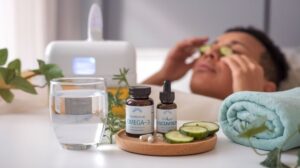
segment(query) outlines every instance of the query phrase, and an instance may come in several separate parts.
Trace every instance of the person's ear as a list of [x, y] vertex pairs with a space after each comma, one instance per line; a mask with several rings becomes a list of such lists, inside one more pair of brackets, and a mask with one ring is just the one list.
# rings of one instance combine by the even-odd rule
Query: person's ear
[[265, 81], [264, 83], [264, 87], [263, 88], [265, 92], [273, 92], [277, 90], [277, 87], [275, 83], [270, 81]]

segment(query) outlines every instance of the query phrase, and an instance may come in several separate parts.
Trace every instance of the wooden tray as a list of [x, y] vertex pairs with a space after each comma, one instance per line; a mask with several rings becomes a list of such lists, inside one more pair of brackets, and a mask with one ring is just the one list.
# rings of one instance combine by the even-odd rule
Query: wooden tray
[[120, 130], [116, 135], [116, 143], [118, 147], [126, 151], [134, 153], [147, 155], [162, 156], [174, 156], [189, 155], [202, 153], [207, 152], [211, 150], [215, 147], [217, 141], [217, 137], [216, 135], [206, 138], [206, 139], [193, 142], [189, 143], [179, 144], [170, 144], [161, 140], [156, 140], [154, 143], [142, 142], [137, 138], [130, 137], [126, 135], [125, 130]]

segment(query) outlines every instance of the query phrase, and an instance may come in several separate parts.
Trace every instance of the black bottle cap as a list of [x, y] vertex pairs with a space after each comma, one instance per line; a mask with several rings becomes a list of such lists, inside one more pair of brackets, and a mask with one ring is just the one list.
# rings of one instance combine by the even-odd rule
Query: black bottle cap
[[129, 88], [129, 94], [133, 96], [133, 97], [140, 98], [146, 98], [150, 95], [151, 91], [151, 87], [145, 86], [132, 86], [130, 87]]
[[174, 92], [171, 92], [171, 82], [167, 80], [165, 80], [164, 83], [163, 88], [163, 92], [160, 92], [160, 99], [162, 103], [166, 103], [170, 104], [174, 102], [175, 96]]

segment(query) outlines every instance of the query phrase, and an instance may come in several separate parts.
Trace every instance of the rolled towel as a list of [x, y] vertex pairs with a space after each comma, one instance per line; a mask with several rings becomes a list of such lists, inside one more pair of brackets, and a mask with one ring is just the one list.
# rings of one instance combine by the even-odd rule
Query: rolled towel
[[[224, 133], [228, 138], [237, 143], [247, 146], [252, 146], [259, 149], [266, 150], [272, 150], [277, 147], [281, 147], [283, 144], [282, 150], [286, 150], [300, 146], [300, 134], [299, 130], [300, 122], [300, 87], [290, 90], [278, 92], [256, 92], [244, 91], [235, 93], [226, 98], [221, 106], [219, 116], [219, 122]], [[257, 123], [263, 121], [267, 129], [260, 133], [249, 139], [241, 136], [241, 133], [252, 128], [258, 127]]]

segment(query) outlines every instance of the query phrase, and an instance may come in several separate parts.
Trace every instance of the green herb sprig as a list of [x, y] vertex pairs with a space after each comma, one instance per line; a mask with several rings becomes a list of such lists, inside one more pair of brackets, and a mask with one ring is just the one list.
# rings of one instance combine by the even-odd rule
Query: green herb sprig
[[[300, 125], [298, 126], [298, 130], [296, 131], [289, 137], [287, 139], [280, 147], [276, 148], [269, 152], [264, 154], [259, 153], [253, 146], [251, 143], [251, 142], [250, 138], [255, 136], [256, 135], [265, 131], [269, 129], [267, 127], [264, 121], [260, 125], [246, 130], [238, 135], [241, 137], [247, 138], [251, 147], [255, 152], [257, 154], [261, 156], [267, 156], [265, 160], [260, 163], [263, 166], [269, 168], [293, 168], [285, 164], [281, 161], [282, 149], [285, 145], [291, 138], [299, 133], [300, 133]], [[295, 168], [300, 167], [300, 149], [298, 152], [298, 159], [297, 164], [295, 167]]]
[[127, 79], [127, 75], [129, 71], [129, 69], [123, 68], [124, 69], [119, 69], [119, 74], [113, 75], [113, 80], [119, 81], [118, 82], [119, 85], [125, 84], [125, 86], [129, 86], [128, 80]]
[[[3, 67], [7, 63], [8, 55], [8, 51], [5, 47], [4, 49], [0, 49], [0, 97], [2, 97], [2, 99], [8, 103], [10, 103], [13, 101], [14, 95], [11, 90], [12, 89], [19, 89], [25, 92], [32, 94], [37, 94], [35, 87], [43, 87], [50, 83], [50, 80], [54, 78], [61, 77], [63, 76], [61, 69], [56, 65], [54, 64], [45, 64], [45, 62], [41, 60], [38, 60], [39, 68], [34, 70], [28, 71], [29, 74], [25, 75], [22, 74], [21, 69], [21, 63], [20, 59], [16, 59], [8, 63], [7, 67]], [[33, 84], [28, 81], [31, 78], [38, 75], [44, 75], [46, 80], [46, 84], [42, 86], [33, 85]]]
[[119, 86], [115, 89], [117, 89], [115, 94], [109, 93], [108, 94], [108, 103], [109, 101], [108, 114], [106, 124], [106, 129], [105, 135], [108, 139], [109, 143], [112, 144], [113, 142], [113, 136], [120, 130], [125, 128], [125, 119], [113, 114], [112, 109], [114, 107], [120, 107], [124, 105], [125, 104], [125, 100], [123, 99], [121, 99], [122, 94], [125, 94], [121, 92], [121, 86], [122, 88], [127, 87], [129, 87], [129, 84], [127, 79], [127, 75], [129, 71], [129, 69], [124, 68], [119, 70], [120, 74], [114, 75], [113, 76], [113, 80], [115, 80], [117, 81]]

